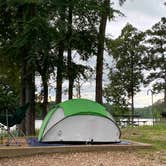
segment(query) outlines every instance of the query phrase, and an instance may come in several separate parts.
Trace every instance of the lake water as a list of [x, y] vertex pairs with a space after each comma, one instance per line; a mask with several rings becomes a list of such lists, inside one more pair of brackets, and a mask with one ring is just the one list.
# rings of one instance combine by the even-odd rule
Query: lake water
[[145, 125], [149, 125], [150, 126], [151, 124], [152, 126], [155, 120], [151, 119], [148, 119], [144, 118], [146, 119], [140, 118], [142, 119], [135, 119], [133, 120], [137, 123], [135, 124], [139, 124], [140, 126]]
[[[154, 121], [152, 120], [154, 119], [142, 118], [137, 119], [139, 118], [134, 118], [134, 125], [141, 126], [146, 125], [150, 126], [153, 125]], [[129, 122], [129, 120], [127, 119], [121, 119], [120, 122], [120, 126], [127, 126]], [[131, 124], [131, 121], [130, 122]]]

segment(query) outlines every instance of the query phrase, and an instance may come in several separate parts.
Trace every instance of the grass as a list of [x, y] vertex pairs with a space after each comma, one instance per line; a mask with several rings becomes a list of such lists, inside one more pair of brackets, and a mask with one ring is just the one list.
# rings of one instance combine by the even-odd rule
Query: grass
[[150, 161], [152, 161], [154, 160], [162, 165], [166, 165], [166, 123], [164, 124], [156, 125], [152, 126], [148, 126], [132, 127], [123, 128], [122, 131], [122, 139], [126, 139], [140, 142], [144, 143], [148, 143], [152, 145], [152, 149], [143, 149], [135, 151], [137, 155], [141, 157], [142, 158], [146, 158]]
[[145, 143], [153, 144], [152, 145], [155, 151], [156, 150], [166, 150], [166, 124], [162, 124], [158, 125], [150, 126], [130, 127], [124, 128], [122, 130], [122, 139], [126, 139], [140, 142]]

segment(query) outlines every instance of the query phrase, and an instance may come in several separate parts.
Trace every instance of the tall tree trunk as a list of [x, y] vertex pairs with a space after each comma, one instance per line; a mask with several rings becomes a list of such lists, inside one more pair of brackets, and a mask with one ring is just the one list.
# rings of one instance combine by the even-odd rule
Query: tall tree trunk
[[164, 66], [165, 72], [164, 75], [165, 73], [164, 78], [164, 105], [166, 109], [166, 63], [165, 56], [163, 54], [164, 63], [165, 61]]
[[165, 79], [165, 83], [164, 96], [164, 105], [166, 109], [166, 81]]
[[72, 75], [72, 55], [71, 44], [72, 28], [72, 7], [70, 4], [69, 8], [68, 19], [68, 52], [67, 50], [68, 54], [67, 60], [68, 62], [68, 73], [69, 85], [68, 89], [69, 89], [68, 95], [68, 99], [72, 99], [73, 97], [73, 85], [74, 83]]
[[132, 86], [131, 99], [131, 115], [132, 119], [131, 120], [133, 126], [134, 123], [134, 91]]
[[63, 58], [64, 48], [62, 43], [61, 42], [59, 49], [58, 64], [57, 71], [57, 75], [56, 86], [57, 84], [56, 91], [56, 102], [57, 104], [61, 102], [62, 100], [62, 88], [63, 74]]
[[[21, 93], [20, 100], [20, 104], [23, 105], [26, 103], [26, 93], [25, 89], [26, 91], [26, 85], [25, 87], [26, 83], [25, 76], [26, 71], [25, 67], [26, 65], [25, 64], [25, 60], [23, 55], [21, 58]], [[18, 125], [18, 128], [22, 131], [24, 132], [22, 133], [26, 133], [25, 123], [25, 119], [21, 122], [22, 123]]]
[[[62, 100], [62, 88], [63, 78], [63, 74], [64, 68], [63, 70], [64, 64], [64, 54], [63, 56], [65, 48], [64, 43], [64, 38], [62, 38], [62, 39], [59, 43], [59, 48], [58, 53], [59, 51], [58, 59], [57, 72], [56, 87], [56, 102], [57, 104], [61, 102]], [[64, 26], [66, 17], [66, 8], [64, 5], [59, 12], [60, 17], [60, 21], [62, 24], [62, 26]], [[60, 33], [65, 36], [64, 34], [66, 34], [66, 29], [65, 31], [63, 27], [62, 29], [60, 25]]]
[[[25, 78], [26, 74], [26, 66], [25, 55], [27, 54], [24, 54], [24, 49], [22, 49], [21, 53], [20, 57], [21, 56], [20, 68], [21, 80], [20, 100], [20, 104], [23, 105], [26, 103], [26, 77]], [[17, 10], [18, 24], [18, 30], [19, 34], [21, 34], [23, 30], [23, 6], [21, 5], [19, 5]], [[25, 123], [25, 118], [19, 126], [18, 124], [19, 129], [25, 133], [26, 132]]]
[[[26, 74], [25, 72], [26, 80], [26, 91], [25, 89], [26, 102], [29, 102], [30, 104], [29, 110], [27, 112], [25, 120], [26, 135], [35, 135], [35, 70], [33, 65], [26, 63]], [[36, 12], [36, 5], [34, 3], [30, 3], [32, 4], [29, 4], [29, 18], [27, 19], [30, 19], [34, 17]], [[31, 46], [32, 45], [27, 45], [26, 48], [27, 51], [23, 54], [27, 55], [26, 52], [28, 52], [30, 50]], [[26, 58], [25, 56], [25, 60], [27, 60], [27, 57]]]
[[96, 96], [95, 98], [98, 103], [102, 104], [102, 85], [103, 69], [103, 58], [105, 38], [105, 33], [107, 20], [107, 16], [109, 12], [109, 10], [110, 0], [104, 0], [103, 5], [103, 7], [105, 10], [101, 12], [101, 17], [99, 30], [98, 37], [97, 55], [96, 74]]
[[[164, 68], [165, 66], [165, 71], [164, 75], [165, 73], [164, 78], [164, 104], [163, 102], [164, 106], [164, 111], [166, 111], [166, 62]], [[164, 60], [165, 62], [165, 59]], [[153, 106], [152, 107], [153, 109]]]
[[[26, 114], [26, 118], [25, 123], [26, 121], [25, 125], [26, 129], [26, 135], [35, 135], [35, 110], [34, 112], [35, 108], [35, 86], [34, 71], [30, 71], [32, 72], [28, 72], [30, 73], [26, 75], [29, 77], [27, 78], [26, 91], [26, 101], [29, 102], [30, 102], [30, 106]], [[30, 69], [26, 70], [28, 71], [32, 70]]]
[[131, 111], [132, 121], [131, 119], [132, 122], [132, 126], [134, 123], [134, 54], [133, 56], [134, 52], [131, 56]]
[[47, 113], [48, 109], [48, 80], [46, 75], [44, 74], [46, 73], [42, 74], [42, 80], [44, 92], [44, 97], [42, 105], [43, 109], [42, 110], [42, 119], [44, 119]]
[[73, 86], [72, 71], [72, 61], [71, 50], [69, 47], [68, 52], [68, 77], [69, 81], [68, 92], [68, 99], [72, 99], [73, 97]]
[[76, 92], [77, 92], [76, 96], [77, 98], [81, 98], [81, 86], [80, 79], [78, 79], [76, 87]]
[[69, 95], [68, 99], [72, 99], [73, 97], [73, 91], [74, 81], [75, 80], [71, 79], [69, 81]]

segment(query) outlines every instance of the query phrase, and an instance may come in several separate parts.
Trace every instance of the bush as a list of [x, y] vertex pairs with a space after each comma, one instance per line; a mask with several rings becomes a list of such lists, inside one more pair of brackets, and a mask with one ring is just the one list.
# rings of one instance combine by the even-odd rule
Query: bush
[[18, 98], [14, 90], [15, 89], [13, 89], [8, 85], [4, 83], [0, 82], [0, 114], [2, 114], [6, 113], [7, 110], [9, 114], [10, 113], [14, 112], [16, 108], [18, 105]]

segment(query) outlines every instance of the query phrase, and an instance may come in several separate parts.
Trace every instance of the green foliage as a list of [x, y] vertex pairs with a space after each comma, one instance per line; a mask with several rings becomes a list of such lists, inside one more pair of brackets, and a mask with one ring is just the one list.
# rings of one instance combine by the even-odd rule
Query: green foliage
[[11, 88], [10, 85], [7, 84], [3, 82], [4, 83], [0, 82], [0, 114], [5, 114], [7, 110], [9, 114], [10, 113], [14, 112], [16, 108], [18, 105], [18, 97], [14, 89]]
[[35, 107], [35, 119], [42, 119], [42, 113], [43, 107], [42, 109], [43, 106], [41, 102], [36, 102]]
[[[31, 102], [28, 116], [26, 119], [27, 126], [29, 126], [26, 133], [32, 134], [34, 130], [34, 99], [35, 101], [34, 87], [35, 73], [41, 73], [43, 83], [45, 91], [44, 95], [46, 100], [44, 100], [45, 108], [47, 108], [47, 102], [48, 80], [51, 73], [54, 73], [56, 68], [61, 68], [61, 80], [67, 73], [70, 81], [71, 77], [74, 85], [74, 80], [81, 77], [87, 79], [86, 70], [91, 71], [88, 66], [77, 64], [71, 57], [71, 63], [67, 66], [66, 63], [66, 58], [64, 58], [63, 53], [69, 50], [71, 53], [75, 52], [82, 59], [86, 61], [89, 57], [97, 54], [97, 43], [100, 48], [100, 43], [98, 44], [99, 35], [103, 39], [104, 44], [104, 37], [105, 33], [98, 33], [99, 26], [103, 27], [101, 23], [102, 17], [104, 14], [104, 24], [106, 25], [107, 18], [113, 18], [116, 11], [110, 7], [109, 0], [101, 1], [60, 0], [52, 1], [54, 0], [0, 0], [0, 56], [2, 57], [0, 60], [0, 79], [4, 80], [6, 85], [12, 89], [14, 95], [16, 96], [20, 95], [20, 103], [25, 103], [25, 101]], [[10, 100], [4, 97], [3, 88], [2, 89], [2, 93], [1, 102], [11, 101], [13, 109], [14, 107], [14, 97], [9, 95]], [[72, 70], [66, 72], [67, 67]], [[57, 81], [61, 82], [60, 77]], [[40, 110], [37, 106], [36, 110]], [[59, 52], [61, 48], [61, 55]], [[124, 0], [119, 1], [123, 2]]]
[[[43, 107], [42, 109], [43, 105], [41, 102], [36, 102], [35, 107], [35, 115], [36, 119], [42, 119], [42, 111]], [[48, 105], [48, 109], [49, 111], [55, 107], [56, 103], [54, 102], [49, 102]]]
[[2, 49], [2, 47], [6, 47], [9, 46], [12, 39], [15, 35], [15, 26], [14, 22], [16, 18], [15, 11], [15, 9], [11, 7], [9, 7], [9, 2], [6, 0], [0, 0], [0, 28], [1, 26], [0, 31], [0, 49]]
[[[153, 91], [157, 93], [159, 93], [165, 91], [166, 93], [166, 59], [165, 55], [166, 51], [166, 44], [165, 46], [166, 40], [166, 18], [164, 17], [162, 18], [161, 18], [160, 22], [156, 23], [152, 28], [153, 29], [149, 30], [146, 32], [147, 36], [147, 41], [146, 41], [149, 45], [149, 56], [144, 60], [148, 62], [147, 63], [146, 65], [148, 70], [150, 71], [150, 73], [147, 77], [147, 80], [145, 81], [145, 85], [147, 85], [150, 83], [154, 84], [153, 85]], [[165, 97], [166, 99], [166, 96]]]
[[[161, 118], [161, 113], [165, 110], [164, 103], [156, 103], [152, 106], [154, 107], [150, 106], [142, 108], [135, 108], [134, 113], [134, 114], [139, 116], [141, 118], [152, 118], [150, 119], [154, 118], [157, 119], [157, 120]], [[128, 107], [123, 107], [115, 104], [109, 105], [111, 104], [107, 103], [103, 105], [106, 107], [107, 111], [111, 113], [115, 118], [118, 117], [125, 115], [130, 115], [130, 112]]]
[[[66, 72], [66, 59], [62, 57], [62, 63], [59, 63], [58, 50], [60, 46], [63, 46], [65, 51], [69, 49], [74, 50], [85, 62], [91, 55], [96, 55], [97, 51], [98, 36], [99, 36], [98, 30], [101, 22], [102, 15], [105, 14], [106, 18], [112, 18], [117, 11], [108, 5], [104, 6], [104, 3], [110, 1], [94, 1], [66, 0], [62, 1], [58, 0], [57, 1], [43, 0], [3, 0], [5, 1], [0, 0], [0, 54], [2, 58], [0, 60], [0, 78], [5, 80], [17, 93], [17, 95], [21, 92], [17, 89], [25, 89], [30, 85], [26, 85], [30, 75], [33, 77], [36, 71], [42, 75], [47, 83], [50, 73], [54, 72], [56, 67], [65, 68], [62, 72]], [[71, 74], [72, 80], [82, 77], [87, 79], [86, 71], [91, 71], [90, 67], [80, 64], [76, 64], [72, 59], [71, 66], [72, 71]], [[69, 21], [69, 9], [72, 9], [72, 22]], [[72, 33], [68, 33], [71, 27]], [[105, 34], [102, 34], [103, 39]]]
[[131, 97], [135, 95], [140, 89], [140, 85], [143, 81], [142, 64], [143, 57], [146, 49], [142, 42], [144, 39], [144, 33], [140, 32], [130, 24], [127, 24], [122, 30], [121, 34], [118, 38], [114, 40], [110, 40], [107, 44], [110, 51], [110, 54], [113, 56], [114, 60], [114, 65], [115, 67], [110, 69], [109, 76], [110, 83], [108, 84], [104, 90], [104, 95], [107, 101], [108, 102], [112, 102], [119, 105], [123, 107], [127, 107], [131, 103], [129, 102], [131, 98]]
[[0, 80], [4, 80], [2, 81], [9, 85], [10, 85], [11, 88], [14, 89], [17, 94], [19, 94], [20, 90], [19, 89], [20, 81], [19, 77], [20, 73], [19, 72], [19, 68], [18, 64], [17, 64], [14, 62], [8, 59], [7, 55], [4, 55], [2, 52], [0, 55], [1, 56], [0, 61]]
[[120, 105], [112, 104], [112, 105], [108, 103], [104, 104], [104, 106], [109, 113], [110, 111], [110, 114], [114, 117], [116, 121], [119, 121], [120, 118], [124, 116], [122, 115], [130, 115], [129, 109], [126, 107], [121, 107]]
[[157, 119], [157, 120], [161, 118], [161, 113], [166, 111], [165, 105], [164, 102], [159, 101], [155, 103], [154, 102], [153, 106], [150, 106], [142, 108], [135, 108], [135, 114], [140, 116], [140, 118], [153, 118]]
[[6, 52], [6, 49], [11, 45], [13, 38], [15, 38], [16, 26], [14, 21], [15, 21], [16, 18], [15, 9], [11, 7], [9, 7], [9, 2], [5, 0], [5, 1], [0, 0], [0, 41], [0, 80], [4, 80], [2, 81], [6, 83], [4, 84], [10, 85], [11, 88], [15, 90], [18, 95], [19, 91], [19, 82], [20, 84], [19, 75], [19, 67], [17, 61], [13, 61], [13, 57], [12, 59]]
[[153, 118], [152, 111], [151, 112], [151, 107], [146, 107], [142, 108], [135, 108], [135, 114], [139, 115], [141, 119], [142, 118]]

